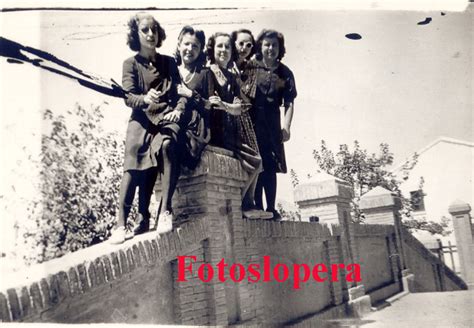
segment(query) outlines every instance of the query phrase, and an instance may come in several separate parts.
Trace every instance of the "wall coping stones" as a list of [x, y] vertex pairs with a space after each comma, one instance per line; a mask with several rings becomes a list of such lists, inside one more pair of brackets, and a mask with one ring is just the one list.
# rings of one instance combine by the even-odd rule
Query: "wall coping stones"
[[370, 210], [375, 210], [389, 208], [393, 207], [397, 208], [401, 206], [401, 201], [397, 195], [393, 192], [389, 190], [379, 186], [362, 195], [359, 204], [360, 209], [365, 211]]
[[322, 199], [327, 199], [327, 202], [333, 202], [332, 198], [337, 197], [341, 201], [350, 202], [353, 197], [353, 193], [352, 186], [347, 182], [341, 179], [325, 173], [320, 173], [309, 180], [296, 186], [294, 193], [294, 198], [298, 206], [304, 205], [307, 203], [316, 202], [323, 203]]
[[302, 237], [321, 238], [328, 238], [333, 236], [331, 229], [328, 225], [306, 222], [298, 222], [284, 221], [278, 222], [263, 220], [253, 220], [243, 219], [244, 223], [244, 234], [245, 238], [290, 238], [301, 239]]
[[373, 224], [367, 225], [369, 224], [355, 224], [353, 225], [354, 229], [354, 232], [355, 236], [370, 236], [389, 235], [396, 232], [393, 225]]
[[207, 238], [208, 233], [204, 224], [204, 220], [196, 220], [184, 224], [172, 231], [157, 238], [156, 232], [154, 231], [137, 236], [120, 245], [115, 245], [105, 242], [38, 264], [23, 268], [20, 272], [13, 272], [3, 275], [0, 280], [0, 321], [17, 321], [31, 313], [46, 309], [59, 303], [62, 299], [75, 296], [89, 291], [93, 288], [107, 283], [133, 272], [137, 268], [172, 261], [185, 250], [192, 248]]
[[471, 206], [467, 203], [461, 200], [456, 200], [449, 206], [448, 210], [450, 214], [454, 216], [459, 215], [468, 214], [471, 210]]
[[225, 149], [208, 145], [201, 155], [201, 159], [197, 167], [191, 171], [189, 169], [183, 168], [180, 180], [183, 180], [202, 175], [209, 175], [228, 178], [241, 181], [246, 181], [248, 177], [248, 173], [243, 168], [238, 159], [234, 156], [233, 152]]

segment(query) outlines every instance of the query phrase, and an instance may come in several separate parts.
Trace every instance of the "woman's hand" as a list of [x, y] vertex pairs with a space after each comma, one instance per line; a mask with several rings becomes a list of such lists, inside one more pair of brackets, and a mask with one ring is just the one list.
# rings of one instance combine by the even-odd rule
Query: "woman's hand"
[[241, 105], [242, 113], [248, 112], [252, 106], [251, 104], [247, 103], [242, 103]]
[[183, 84], [179, 84], [177, 87], [177, 91], [178, 95], [183, 96], [189, 98], [193, 96], [193, 92], [186, 86]]
[[224, 107], [226, 111], [227, 112], [232, 115], [237, 116], [241, 115], [242, 113], [242, 108], [239, 104], [238, 106], [232, 105], [228, 105]]
[[290, 132], [290, 128], [288, 127], [283, 127], [282, 130], [282, 141], [284, 142], [288, 142], [286, 141], [290, 140], [290, 136], [291, 136]]
[[175, 109], [171, 112], [165, 115], [163, 118], [165, 120], [176, 123], [180, 120], [182, 113], [181, 111]]
[[159, 101], [159, 97], [163, 94], [154, 89], [150, 89], [144, 98], [144, 102], [147, 104], [150, 104], [155, 103]]
[[219, 96], [211, 96], [210, 98], [209, 96], [209, 101], [213, 107], [214, 108], [221, 110], [223, 110], [232, 115], [237, 116], [241, 115], [242, 113], [242, 107], [240, 103], [238, 104], [229, 104], [222, 101]]
[[214, 106], [219, 108], [220, 109], [224, 109], [224, 105], [220, 97], [218, 96], [210, 96], [209, 98], [209, 102]]

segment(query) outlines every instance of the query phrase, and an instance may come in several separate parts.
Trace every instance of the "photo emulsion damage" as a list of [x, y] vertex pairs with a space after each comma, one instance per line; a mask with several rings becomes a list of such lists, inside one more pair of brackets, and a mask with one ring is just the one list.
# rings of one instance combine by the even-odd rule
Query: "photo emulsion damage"
[[388, 10], [376, 2], [365, 8], [319, 7], [298, 2], [292, 4], [222, 6], [133, 5], [99, 6], [90, 2], [38, 7], [15, 6], [7, 1], [0, 11], [1, 170], [0, 315], [1, 322], [151, 324], [197, 326], [247, 325], [341, 327], [472, 327], [473, 272], [472, 173], [474, 145], [472, 111], [472, 7]]

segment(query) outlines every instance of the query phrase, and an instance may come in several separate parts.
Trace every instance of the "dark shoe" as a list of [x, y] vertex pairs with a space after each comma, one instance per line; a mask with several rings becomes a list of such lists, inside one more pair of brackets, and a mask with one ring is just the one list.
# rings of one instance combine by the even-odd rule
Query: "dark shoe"
[[282, 219], [281, 214], [275, 209], [268, 209], [265, 211], [270, 212], [273, 214], [273, 218], [270, 220], [277, 221], [281, 221]]
[[149, 231], [150, 226], [150, 222], [149, 217], [145, 217], [141, 214], [139, 214], [138, 217], [138, 221], [134, 228], [133, 229], [133, 235], [137, 235], [145, 233]]

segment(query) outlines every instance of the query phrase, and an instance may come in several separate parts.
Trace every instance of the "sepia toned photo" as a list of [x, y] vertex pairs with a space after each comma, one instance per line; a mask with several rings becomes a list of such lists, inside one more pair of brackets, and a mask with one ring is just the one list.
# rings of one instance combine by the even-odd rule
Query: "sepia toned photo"
[[114, 324], [145, 324], [186, 326], [417, 327], [472, 327], [474, 273], [472, 213], [474, 152], [473, 119], [473, 4], [461, 1], [401, 4], [390, 2], [330, 3], [298, 1], [190, 2], [83, 2], [47, 1], [43, 5], [3, 1], [0, 14], [0, 144], [0, 219], [0, 319], [2, 323]]

